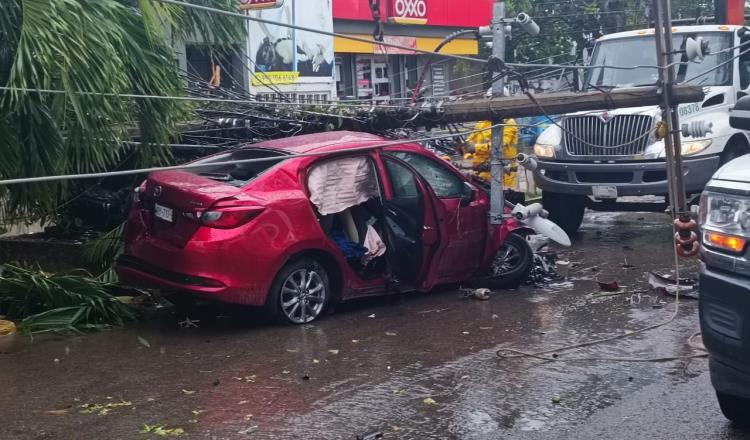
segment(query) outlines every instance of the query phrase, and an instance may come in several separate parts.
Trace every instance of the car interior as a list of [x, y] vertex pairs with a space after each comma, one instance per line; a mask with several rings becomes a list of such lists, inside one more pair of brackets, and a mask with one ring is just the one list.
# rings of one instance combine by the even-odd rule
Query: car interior
[[[263, 172], [283, 160], [286, 154], [278, 151], [258, 148], [245, 148], [236, 150], [222, 154], [212, 156], [194, 163], [199, 164], [205, 164], [205, 167], [199, 167], [191, 169], [191, 171], [202, 176], [218, 181], [224, 182], [237, 187], [241, 187], [247, 184]], [[272, 160], [257, 162], [230, 164], [219, 164], [223, 162], [242, 160], [260, 159], [261, 158], [278, 158], [278, 160]]]
[[[393, 278], [394, 273], [413, 273], [421, 260], [420, 250], [421, 226], [421, 196], [410, 172], [404, 168], [399, 175], [394, 175], [398, 196], [386, 204], [381, 196], [381, 186], [372, 161], [366, 157], [345, 157], [327, 160], [312, 167], [308, 174], [308, 187], [311, 201], [316, 210], [322, 230], [341, 251], [352, 269], [363, 279]], [[414, 208], [419, 212], [419, 216], [411, 215]], [[390, 165], [395, 173], [398, 166]]]

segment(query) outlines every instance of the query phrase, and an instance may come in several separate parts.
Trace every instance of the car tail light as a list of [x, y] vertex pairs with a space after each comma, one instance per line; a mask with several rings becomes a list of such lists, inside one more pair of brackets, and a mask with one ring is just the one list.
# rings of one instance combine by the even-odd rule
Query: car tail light
[[133, 193], [133, 201], [136, 206], [140, 206], [144, 194], [146, 190], [146, 181], [144, 180], [139, 186], [134, 188]]
[[222, 229], [229, 229], [238, 227], [248, 222], [259, 215], [265, 208], [256, 205], [250, 206], [241, 206], [219, 202], [207, 210], [187, 212], [183, 213], [184, 217], [197, 222], [206, 227]]
[[736, 253], [740, 253], [744, 250], [746, 242], [744, 238], [711, 231], [704, 232], [704, 243], [708, 245], [731, 251]]

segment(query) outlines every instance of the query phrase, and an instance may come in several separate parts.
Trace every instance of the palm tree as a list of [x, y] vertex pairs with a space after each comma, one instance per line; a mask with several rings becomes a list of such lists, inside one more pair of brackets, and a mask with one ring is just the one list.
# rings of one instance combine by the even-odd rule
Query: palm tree
[[[185, 89], [171, 42], [181, 39], [199, 38], [209, 45], [228, 46], [242, 40], [245, 31], [243, 20], [160, 3], [153, 0], [5, 0], [0, 11], [0, 158], [0, 179], [90, 172], [111, 169], [127, 158], [129, 166], [162, 163], [171, 157], [166, 145], [175, 138], [178, 124], [191, 118], [194, 107], [184, 101], [119, 97], [113, 95], [126, 94], [176, 96], [185, 95]], [[62, 201], [67, 200], [76, 189], [70, 182], [0, 186], [0, 223], [12, 223], [17, 219], [31, 221], [53, 219]], [[236, 9], [236, 0], [190, 0], [195, 3], [227, 10]], [[140, 142], [136, 146], [126, 143], [136, 132]], [[34, 89], [43, 89], [56, 92], [41, 92]]]

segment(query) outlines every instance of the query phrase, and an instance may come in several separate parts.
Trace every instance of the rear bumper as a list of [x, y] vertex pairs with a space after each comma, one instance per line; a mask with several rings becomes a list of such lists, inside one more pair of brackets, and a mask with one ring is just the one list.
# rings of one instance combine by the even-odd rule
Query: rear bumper
[[247, 289], [226, 286], [223, 282], [215, 279], [169, 271], [152, 265], [135, 257], [123, 255], [116, 261], [116, 270], [121, 281], [125, 284], [139, 287], [156, 289], [194, 295], [213, 300], [238, 304], [255, 305], [263, 305], [265, 298], [261, 300], [258, 295], [248, 295]]
[[[617, 163], [593, 163], [557, 162], [538, 160], [538, 167], [534, 174], [536, 185], [545, 191], [557, 193], [580, 195], [592, 195], [592, 186], [599, 185], [617, 186], [619, 196], [655, 195], [668, 195], [668, 187], [666, 161], [652, 161]], [[685, 189], [690, 193], [700, 192], [718, 168], [720, 160], [718, 156], [683, 158]]]
[[710, 356], [710, 367], [712, 383], [717, 391], [750, 399], [750, 278], [716, 270], [704, 266], [701, 271], [700, 280], [700, 322], [703, 340]]

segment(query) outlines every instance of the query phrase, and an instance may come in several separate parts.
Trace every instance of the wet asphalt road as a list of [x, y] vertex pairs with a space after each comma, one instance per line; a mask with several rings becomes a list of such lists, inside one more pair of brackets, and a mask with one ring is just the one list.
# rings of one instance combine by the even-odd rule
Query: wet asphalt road
[[[165, 310], [134, 327], [76, 337], [38, 339], [0, 357], [0, 439], [147, 439], [160, 437], [137, 432], [144, 423], [184, 429], [184, 439], [349, 439], [380, 430], [385, 438], [422, 439], [531, 439], [750, 438], [750, 432], [733, 427], [722, 417], [710, 386], [705, 359], [684, 359], [660, 363], [591, 361], [551, 362], [538, 359], [498, 359], [495, 352], [502, 347], [536, 351], [623, 334], [642, 327], [669, 321], [655, 330], [560, 354], [559, 359], [616, 357], [641, 358], [684, 356], [696, 353], [686, 341], [698, 328], [696, 301], [683, 300], [673, 321], [674, 299], [647, 291], [646, 270], [669, 271], [673, 262], [666, 216], [658, 214], [626, 214], [590, 213], [572, 249], [559, 252], [575, 264], [568, 280], [545, 287], [495, 292], [489, 301], [467, 300], [455, 289], [396, 298], [372, 299], [342, 306], [337, 312], [312, 325], [292, 327], [261, 325], [245, 310], [204, 307], [187, 312], [199, 327], [179, 328], [184, 315]], [[602, 281], [618, 280], [624, 294], [598, 297], [597, 277]], [[81, 414], [81, 404], [113, 404], [106, 414]], [[683, 269], [695, 273], [695, 261]]]

